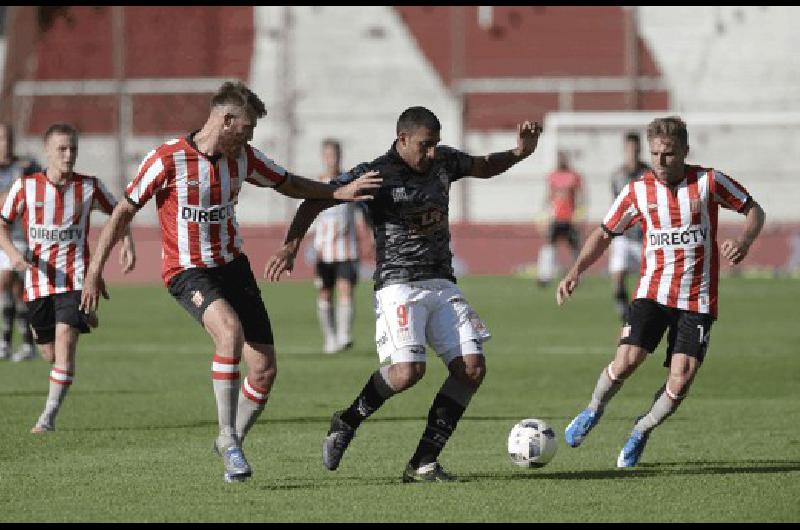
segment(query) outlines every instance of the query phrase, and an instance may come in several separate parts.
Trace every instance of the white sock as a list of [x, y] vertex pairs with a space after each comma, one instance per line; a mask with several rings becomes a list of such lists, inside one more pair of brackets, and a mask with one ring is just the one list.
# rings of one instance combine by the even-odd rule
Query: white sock
[[352, 302], [350, 300], [346, 301], [338, 301], [336, 309], [336, 317], [337, 335], [339, 343], [342, 346], [352, 342], [352, 328], [354, 317], [354, 307]]
[[540, 248], [537, 261], [537, 279], [544, 282], [548, 282], [554, 279], [556, 273], [555, 250], [553, 246], [547, 243]]
[[73, 373], [60, 368], [52, 367], [49, 377], [50, 382], [48, 395], [44, 410], [36, 423], [36, 426], [54, 428], [55, 418], [66, 396], [68, 390], [73, 380]]
[[241, 443], [264, 409], [269, 396], [266, 389], [262, 389], [255, 386], [250, 383], [249, 378], [246, 377], [242, 384], [238, 399], [238, 405], [236, 421], [236, 433]]
[[332, 304], [328, 301], [318, 299], [317, 304], [319, 321], [323, 335], [325, 346], [336, 343], [336, 334], [334, 326], [334, 317]]
[[218, 418], [220, 433], [217, 439], [217, 446], [221, 452], [239, 443], [236, 435], [236, 419], [239, 389], [239, 360], [233, 357], [220, 354], [214, 354], [212, 368], [212, 380], [218, 411]]

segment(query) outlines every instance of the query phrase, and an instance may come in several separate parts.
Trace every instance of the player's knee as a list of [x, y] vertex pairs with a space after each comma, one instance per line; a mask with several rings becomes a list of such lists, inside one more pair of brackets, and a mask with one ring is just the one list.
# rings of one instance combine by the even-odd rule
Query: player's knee
[[632, 374], [647, 357], [647, 351], [638, 346], [624, 344], [619, 347], [616, 358], [613, 363], [614, 372], [616, 376], [623, 379]]
[[55, 361], [55, 352], [54, 343], [48, 343], [46, 344], [42, 344], [38, 345], [40, 353], [43, 359], [47, 361], [48, 363], [53, 364]]
[[469, 386], [474, 390], [476, 390], [481, 386], [486, 374], [486, 365], [481, 365], [479, 366], [467, 366], [464, 371], [463, 376], [464, 374], [463, 382]]
[[425, 373], [425, 363], [400, 363], [392, 366], [390, 371], [391, 383], [392, 387], [399, 392], [407, 389], [413, 386], [422, 379]]
[[211, 333], [217, 352], [232, 353], [240, 352], [244, 343], [244, 335], [242, 327], [237, 318], [225, 317], [215, 329]]
[[463, 357], [459, 357], [453, 360], [448, 368], [450, 372], [453, 376], [473, 390], [477, 390], [484, 380], [487, 370], [483, 356], [468, 356], [468, 361]]
[[263, 389], [269, 389], [273, 384], [277, 376], [277, 367], [273, 365], [268, 367], [263, 367], [257, 370], [253, 370], [248, 374], [248, 378], [251, 384]]

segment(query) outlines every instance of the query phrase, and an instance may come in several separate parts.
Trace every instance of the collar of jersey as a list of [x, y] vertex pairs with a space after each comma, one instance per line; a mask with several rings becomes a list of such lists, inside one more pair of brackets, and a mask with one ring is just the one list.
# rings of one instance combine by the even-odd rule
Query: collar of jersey
[[196, 152], [200, 155], [207, 159], [210, 163], [215, 164], [224, 156], [222, 153], [220, 153], [213, 155], [207, 155], [200, 151], [193, 139], [194, 137], [200, 130], [198, 129], [188, 134], [184, 139], [189, 146]]

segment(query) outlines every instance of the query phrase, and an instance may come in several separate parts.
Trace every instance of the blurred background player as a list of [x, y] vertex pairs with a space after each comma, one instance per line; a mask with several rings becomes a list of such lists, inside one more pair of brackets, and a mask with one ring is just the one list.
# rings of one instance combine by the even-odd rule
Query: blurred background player
[[[624, 231], [623, 237], [616, 237], [612, 239], [609, 250], [609, 261], [608, 265], [614, 291], [615, 305], [620, 319], [624, 322], [627, 312], [629, 298], [626, 283], [626, 273], [638, 274], [641, 261], [641, 244], [643, 232], [640, 224], [636, 223]], [[624, 137], [624, 163], [612, 175], [610, 180], [613, 201], [629, 183], [640, 178], [649, 170], [649, 166], [640, 160], [641, 148], [640, 135], [635, 132], [627, 132]]]
[[558, 168], [547, 176], [548, 191], [547, 200], [551, 217], [547, 244], [540, 249], [537, 267], [537, 279], [540, 286], [545, 286], [556, 276], [558, 265], [556, 242], [560, 240], [566, 241], [571, 249], [573, 258], [577, 257], [580, 246], [578, 231], [574, 223], [577, 209], [582, 203], [582, 180], [580, 175], [571, 169], [568, 154], [562, 150], [558, 152]]
[[[448, 369], [448, 376], [433, 399], [422, 436], [402, 475], [403, 482], [441, 482], [457, 480], [438, 463], [438, 458], [484, 378], [486, 371], [483, 343], [491, 336], [485, 324], [457, 286], [450, 247], [449, 203], [451, 183], [468, 176], [486, 179], [500, 175], [535, 152], [541, 130], [538, 123], [525, 122], [518, 125], [516, 148], [483, 156], [474, 156], [440, 144], [441, 123], [433, 112], [423, 107], [410, 107], [399, 116], [396, 127], [397, 136], [387, 153], [370, 162], [361, 164], [336, 178], [336, 182], [344, 185], [360, 176], [378, 172], [385, 180], [369, 204], [376, 246], [375, 295], [377, 353], [382, 366], [371, 374], [363, 388], [349, 407], [332, 414], [330, 428], [323, 442], [323, 463], [327, 469], [335, 471], [361, 423], [374, 413], [390, 398], [416, 385], [426, 372], [426, 345], [430, 345]], [[304, 201], [293, 218], [283, 248], [269, 260], [265, 275], [271, 281], [278, 281], [283, 271], [291, 271], [301, 241], [316, 216], [323, 210], [334, 205], [334, 201]]]
[[[49, 126], [44, 136], [47, 170], [17, 179], [8, 193], [2, 208], [0, 228], [0, 245], [7, 254], [16, 271], [25, 272], [25, 296], [36, 341], [40, 346], [43, 357], [53, 365], [49, 375], [49, 391], [44, 410], [31, 430], [32, 434], [55, 430], [55, 418], [73, 381], [78, 334], [91, 332], [89, 328], [97, 326], [97, 319], [93, 312], [85, 313], [79, 309], [85, 270], [89, 262], [88, 235], [91, 210], [98, 209], [110, 215], [116, 202], [99, 179], [73, 172], [78, 146], [77, 130], [69, 124], [57, 123]], [[31, 250], [26, 257], [15, 247], [10, 237], [10, 225], [21, 218]], [[124, 273], [132, 270], [136, 261], [133, 242], [128, 232], [123, 241], [121, 257]]]
[[[319, 290], [317, 301], [318, 316], [324, 340], [323, 351], [329, 355], [353, 346], [352, 331], [355, 310], [354, 289], [359, 277], [359, 263], [360, 243], [366, 243], [370, 238], [364, 222], [364, 212], [359, 203], [348, 202], [324, 210], [315, 221], [314, 232], [314, 248], [316, 256], [315, 284]], [[327, 139], [322, 142], [322, 157], [325, 169], [320, 178], [322, 182], [328, 183], [341, 173], [341, 145], [337, 140]]]
[[[0, 249], [0, 323], [2, 336], [0, 338], [0, 361], [10, 358], [14, 361], [29, 360], [35, 358], [35, 349], [33, 337], [28, 320], [28, 310], [23, 298], [23, 288], [24, 280], [19, 273], [15, 271], [7, 254]], [[9, 124], [0, 123], [0, 204], [4, 203], [9, 190], [19, 177], [36, 173], [42, 170], [35, 160], [16, 156], [14, 150], [14, 141], [13, 130]], [[21, 222], [14, 222], [11, 227], [11, 238], [15, 247], [23, 254], [27, 251], [27, 242]], [[22, 343], [18, 351], [10, 356], [14, 321], [16, 317], [18, 329], [22, 332]]]
[[634, 223], [643, 222], [645, 266], [623, 327], [614, 360], [602, 370], [588, 406], [573, 419], [565, 430], [565, 441], [572, 447], [578, 447], [601, 417], [608, 402], [668, 333], [665, 367], [669, 369], [667, 381], [656, 393], [650, 409], [636, 419], [630, 435], [617, 458], [617, 468], [637, 466], [652, 431], [675, 412], [685, 398], [706, 354], [712, 325], [717, 316], [719, 263], [719, 252], [716, 239], [719, 206], [746, 216], [744, 229], [738, 238], [726, 239], [721, 246], [721, 255], [734, 266], [743, 260], [763, 227], [765, 215], [761, 207], [739, 183], [719, 170], [684, 164], [690, 148], [685, 123], [678, 117], [656, 118], [648, 126], [647, 135], [653, 170], [647, 172], [643, 178], [628, 184], [617, 197], [602, 222], [587, 239], [575, 264], [558, 286], [556, 297], [558, 305], [563, 304], [577, 288], [581, 274], [599, 258], [609, 245], [611, 238], [617, 237]]

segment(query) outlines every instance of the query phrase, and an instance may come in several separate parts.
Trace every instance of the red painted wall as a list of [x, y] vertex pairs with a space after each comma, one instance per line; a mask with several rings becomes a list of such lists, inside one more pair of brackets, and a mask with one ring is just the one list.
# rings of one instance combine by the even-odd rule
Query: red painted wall
[[[126, 43], [125, 52], [125, 75], [130, 78], [223, 77], [248, 80], [254, 45], [253, 6], [212, 6], [208, 7], [172, 6], [124, 6]], [[114, 77], [112, 26], [112, 12], [110, 7], [70, 6], [65, 17], [57, 17], [52, 27], [40, 34], [33, 57], [36, 67], [32, 79], [45, 80], [78, 79], [110, 79]], [[55, 96], [34, 98], [27, 134], [40, 134], [53, 121], [71, 121], [84, 133], [113, 133], [117, 125], [115, 99], [111, 96]], [[134, 134], [173, 133], [201, 125], [207, 116], [209, 95], [180, 95], [137, 96], [133, 98]]]

